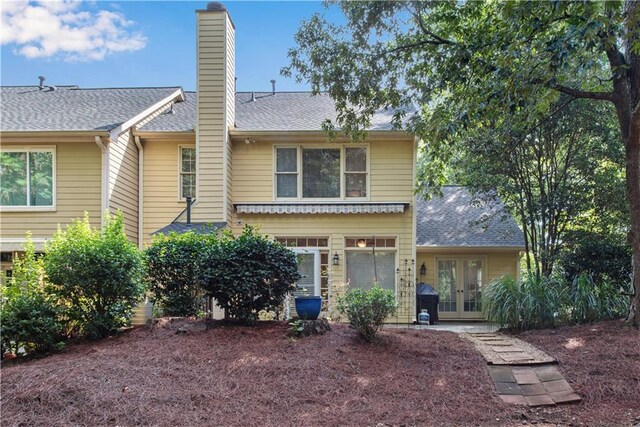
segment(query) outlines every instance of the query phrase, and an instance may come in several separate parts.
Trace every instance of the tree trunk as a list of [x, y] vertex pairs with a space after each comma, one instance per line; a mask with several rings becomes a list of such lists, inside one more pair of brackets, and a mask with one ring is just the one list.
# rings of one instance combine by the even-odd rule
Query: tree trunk
[[628, 137], [626, 143], [626, 168], [627, 190], [630, 207], [631, 219], [631, 229], [629, 235], [629, 240], [632, 247], [632, 277], [634, 293], [631, 303], [629, 315], [627, 320], [632, 323], [635, 327], [640, 328], [640, 111], [636, 107], [631, 116]]

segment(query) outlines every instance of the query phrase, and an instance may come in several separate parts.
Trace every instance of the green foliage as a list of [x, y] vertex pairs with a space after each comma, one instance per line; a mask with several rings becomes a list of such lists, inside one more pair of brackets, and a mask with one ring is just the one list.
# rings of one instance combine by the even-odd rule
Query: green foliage
[[[549, 276], [571, 228], [582, 226], [593, 227], [596, 223], [602, 225], [602, 231], [621, 226], [628, 227], [628, 221], [622, 222], [626, 203], [624, 178], [604, 180], [602, 174], [594, 172], [594, 165], [609, 165], [596, 169], [607, 171], [624, 170], [624, 160], [620, 152], [621, 146], [610, 104], [593, 104], [581, 99], [567, 104], [568, 97], [564, 97], [556, 112], [546, 120], [533, 128], [504, 124], [503, 128], [511, 131], [505, 134], [493, 128], [481, 128], [469, 132], [470, 136], [460, 141], [451, 164], [455, 172], [455, 181], [474, 189], [479, 200], [491, 204], [496, 201], [495, 196], [500, 196], [507, 209], [519, 221], [525, 234], [528, 271]], [[615, 194], [619, 199], [617, 203], [605, 203], [603, 194]]]
[[295, 283], [300, 279], [295, 253], [278, 243], [270, 240], [259, 234], [252, 227], [246, 226], [241, 235], [235, 238], [227, 232], [214, 244], [208, 244], [202, 255], [202, 264], [198, 272], [198, 281], [209, 295], [216, 299], [217, 303], [230, 315], [247, 324], [255, 323], [260, 310], [277, 311], [284, 301], [285, 296], [296, 289]]
[[567, 322], [581, 323], [618, 318], [626, 314], [629, 306], [629, 298], [621, 293], [619, 288], [606, 281], [601, 282], [596, 287], [590, 275], [581, 274], [569, 285], [561, 278], [538, 278], [534, 275], [529, 275], [525, 280], [517, 281], [509, 277], [503, 277], [490, 283], [483, 292], [482, 299], [483, 312], [488, 320], [501, 326], [516, 330], [524, 330], [554, 327]]
[[305, 328], [304, 324], [304, 320], [300, 319], [293, 319], [288, 322], [289, 327], [288, 332], [288, 336], [294, 338], [304, 336], [304, 332]]
[[107, 215], [102, 230], [92, 229], [87, 215], [82, 219], [74, 220], [63, 232], [60, 228], [46, 245], [45, 270], [49, 281], [55, 286], [56, 292], [65, 308], [65, 313], [74, 331], [84, 334], [92, 338], [101, 338], [113, 333], [120, 327], [127, 325], [131, 317], [133, 309], [143, 295], [144, 262], [142, 253], [125, 237], [122, 213], [112, 216]]
[[525, 330], [550, 327], [556, 326], [559, 322], [566, 299], [566, 287], [553, 279], [545, 278], [540, 278], [534, 275], [530, 275], [525, 279], [519, 282], [510, 277], [503, 277], [492, 282], [486, 287], [482, 295], [482, 302], [483, 312], [487, 319], [503, 327], [519, 330]]
[[584, 272], [575, 277], [572, 283], [569, 297], [570, 311], [570, 317], [573, 322], [578, 323], [592, 322], [602, 320], [619, 318], [625, 315], [628, 309], [629, 298], [621, 293], [619, 288], [605, 280], [598, 285], [595, 284], [592, 277]]
[[618, 286], [626, 288], [630, 286], [631, 264], [631, 249], [627, 244], [609, 239], [604, 239], [599, 235], [591, 233], [574, 233], [565, 250], [560, 257], [558, 266], [560, 271], [569, 282], [582, 273], [587, 273], [592, 276], [595, 283], [609, 282]]
[[200, 265], [200, 254], [205, 252], [207, 247], [217, 245], [217, 237], [213, 234], [198, 234], [190, 232], [181, 234], [156, 235], [151, 246], [146, 249], [146, 255], [149, 286], [156, 302], [162, 306], [165, 314], [172, 316], [192, 316], [197, 315], [200, 308], [202, 293], [198, 278], [198, 269]]
[[21, 354], [18, 349], [23, 348], [27, 354], [32, 354], [45, 352], [60, 346], [63, 340], [63, 328], [58, 307], [54, 304], [42, 280], [43, 275], [42, 262], [36, 259], [35, 250], [30, 234], [28, 234], [24, 254], [20, 257], [15, 258], [13, 264], [13, 275], [6, 285], [0, 286], [0, 337], [3, 351], [10, 351], [17, 355]]
[[345, 295], [338, 300], [338, 310], [348, 317], [351, 325], [356, 329], [359, 336], [367, 342], [373, 342], [378, 331], [382, 326], [386, 318], [396, 315], [397, 305], [393, 291], [381, 288], [377, 283], [371, 290], [353, 289], [347, 291]]

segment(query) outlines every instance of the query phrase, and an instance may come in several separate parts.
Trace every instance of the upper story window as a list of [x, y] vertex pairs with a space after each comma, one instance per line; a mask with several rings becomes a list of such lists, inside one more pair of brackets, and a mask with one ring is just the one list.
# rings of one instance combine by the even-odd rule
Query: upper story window
[[3, 148], [0, 154], [0, 206], [26, 208], [46, 207], [50, 208], [54, 207], [55, 191], [55, 150], [51, 148]]
[[296, 147], [276, 147], [275, 188], [275, 194], [277, 199], [335, 199], [366, 198], [368, 194], [368, 171], [367, 146], [324, 148], [298, 146]]
[[195, 198], [196, 192], [196, 151], [195, 147], [186, 147], [180, 146], [180, 163], [179, 186], [179, 196], [180, 200], [190, 197]]

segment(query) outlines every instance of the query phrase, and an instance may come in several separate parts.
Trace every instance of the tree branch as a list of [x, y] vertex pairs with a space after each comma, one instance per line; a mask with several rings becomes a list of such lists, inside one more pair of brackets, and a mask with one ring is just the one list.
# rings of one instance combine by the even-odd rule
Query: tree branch
[[547, 84], [540, 80], [534, 80], [533, 83], [536, 84], [541, 84], [560, 92], [565, 94], [570, 95], [576, 98], [583, 98], [599, 100], [606, 100], [614, 103], [614, 92], [603, 92], [585, 91], [571, 88], [563, 85], [555, 84]]

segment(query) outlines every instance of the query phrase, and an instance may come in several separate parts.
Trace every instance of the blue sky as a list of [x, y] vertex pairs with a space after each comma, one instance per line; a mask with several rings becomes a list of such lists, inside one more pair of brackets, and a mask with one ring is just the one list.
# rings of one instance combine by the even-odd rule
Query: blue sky
[[[182, 86], [187, 90], [195, 90], [195, 9], [205, 9], [207, 1], [160, 1], [84, 2], [80, 4], [69, 2], [7, 2], [3, 0], [2, 11], [1, 85], [33, 85], [38, 83], [37, 76], [44, 75], [50, 85], [76, 84], [83, 87]], [[267, 91], [271, 89], [270, 79], [277, 79], [277, 90], [308, 90], [308, 86], [280, 76], [280, 68], [288, 63], [286, 55], [288, 49], [294, 45], [293, 38], [301, 20], [309, 18], [314, 12], [324, 11], [320, 2], [225, 1], [226, 6], [236, 27], [236, 73], [239, 91]], [[339, 12], [331, 9], [328, 13], [337, 19]]]

